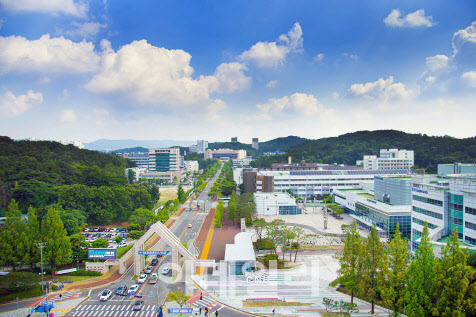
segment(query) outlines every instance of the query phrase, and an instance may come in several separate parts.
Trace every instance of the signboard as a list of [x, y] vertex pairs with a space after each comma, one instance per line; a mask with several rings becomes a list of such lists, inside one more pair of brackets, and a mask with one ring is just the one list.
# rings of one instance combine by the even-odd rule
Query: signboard
[[138, 253], [140, 255], [165, 255], [170, 254], [171, 251], [151, 251], [143, 250], [139, 250]]
[[177, 314], [182, 313], [186, 313], [184, 314], [190, 313], [194, 313], [194, 312], [198, 313], [199, 311], [199, 309], [187, 308], [168, 308], [167, 311], [169, 313]]
[[57, 271], [55, 271], [55, 275], [57, 275], [69, 273], [77, 271], [77, 268], [71, 268], [73, 269], [68, 269]]
[[108, 260], [115, 260], [117, 257], [116, 249], [88, 248], [88, 259]]

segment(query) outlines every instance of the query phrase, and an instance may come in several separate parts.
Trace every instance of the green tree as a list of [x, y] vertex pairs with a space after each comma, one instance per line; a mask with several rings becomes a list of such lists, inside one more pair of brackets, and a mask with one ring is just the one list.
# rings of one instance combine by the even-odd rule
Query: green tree
[[351, 297], [351, 303], [353, 304], [354, 295], [356, 294], [359, 289], [360, 284], [362, 280], [362, 274], [364, 254], [364, 247], [360, 233], [358, 229], [356, 221], [354, 221], [346, 233], [346, 238], [344, 247], [342, 251], [336, 254], [336, 258], [339, 260], [340, 268], [338, 271], [338, 276], [339, 283], [345, 285], [347, 290], [349, 290]]
[[399, 230], [399, 224], [397, 224], [396, 230], [393, 238], [388, 246], [388, 272], [386, 285], [382, 290], [381, 296], [385, 305], [394, 311], [394, 316], [398, 316], [399, 311], [403, 311], [404, 303], [404, 294], [407, 278], [408, 265], [410, 262], [410, 254], [406, 245], [406, 241], [402, 239]]
[[256, 219], [258, 220], [253, 221], [253, 227], [256, 233], [259, 240], [261, 240], [263, 237], [263, 233], [266, 228], [268, 224], [265, 219], [261, 218]]
[[140, 238], [144, 233], [144, 231], [140, 230], [133, 230], [128, 233], [128, 237], [134, 240], [136, 240]]
[[436, 288], [435, 271], [436, 260], [433, 251], [430, 239], [427, 222], [425, 222], [424, 227], [418, 248], [415, 252], [415, 257], [410, 266], [408, 276], [408, 284], [405, 293], [405, 300], [406, 304], [405, 312], [408, 317], [420, 317], [431, 316], [432, 309], [437, 290]]
[[79, 233], [80, 231], [83, 227], [86, 221], [86, 217], [82, 211], [74, 209], [75, 210], [64, 210], [55, 206], [51, 206], [57, 209], [59, 213], [64, 226], [67, 231], [68, 235]]
[[236, 204], [236, 194], [234, 190], [233, 192], [230, 201], [228, 202], [227, 211], [227, 220], [230, 221], [230, 220], [234, 222], [236, 218], [237, 207]]
[[186, 193], [185, 193], [181, 184], [178, 187], [177, 191], [178, 199], [180, 203], [184, 203], [185, 202], [187, 197], [186, 198]]
[[133, 212], [129, 219], [130, 224], [135, 224], [139, 226], [142, 230], [148, 225], [154, 221], [155, 215], [153, 212], [147, 209], [143, 208], [138, 208]]
[[40, 227], [39, 222], [34, 209], [30, 206], [27, 216], [26, 229], [24, 233], [26, 235], [25, 244], [25, 253], [24, 257], [23, 262], [31, 267], [40, 261], [40, 253], [38, 249], [35, 244], [41, 241]]
[[18, 207], [18, 203], [13, 198], [7, 209], [6, 218], [0, 239], [0, 261], [2, 265], [9, 266], [16, 270], [17, 265], [21, 264], [25, 255], [25, 251], [26, 247], [24, 243], [26, 239], [25, 232], [25, 225], [21, 220], [22, 215]]
[[117, 236], [116, 236], [114, 240], [116, 243], [120, 243], [123, 239], [123, 237], [119, 235]]
[[285, 228], [285, 224], [284, 220], [280, 219], [274, 219], [274, 220], [267, 224], [266, 236], [274, 247], [274, 254], [277, 255], [277, 247], [282, 244], [283, 236], [283, 232]]
[[300, 242], [307, 236], [305, 232], [302, 228], [298, 227], [293, 227], [292, 229], [295, 236], [295, 240], [296, 240], [293, 244], [292, 248], [295, 249], [294, 263], [297, 259], [297, 255], [300, 248]]
[[77, 261], [83, 261], [87, 260], [87, 248], [91, 247], [90, 243], [85, 241], [85, 236], [81, 234], [74, 234], [70, 236], [70, 241], [72, 250], [72, 254], [73, 258]]
[[135, 180], [135, 172], [131, 169], [129, 169], [127, 175], [128, 182], [131, 184], [133, 184]]
[[433, 314], [445, 317], [461, 317], [466, 316], [464, 306], [466, 293], [468, 289], [470, 280], [473, 279], [474, 271], [471, 267], [467, 265], [467, 250], [462, 250], [459, 245], [458, 237], [456, 228], [447, 240], [447, 244], [442, 249], [442, 258], [436, 266], [436, 286], [438, 290], [438, 295], [436, 299], [436, 304], [432, 310]]
[[93, 248], [107, 248], [109, 245], [108, 240], [107, 240], [103, 238], [100, 238], [92, 242], [92, 244], [91, 244]]
[[185, 304], [188, 299], [188, 295], [187, 297], [181, 290], [178, 290], [171, 293], [170, 294], [170, 298], [174, 301], [182, 308]]
[[71, 262], [72, 251], [70, 242], [58, 212], [53, 208], [49, 208], [45, 218], [43, 220], [41, 226], [43, 241], [47, 243], [43, 251], [43, 261], [49, 264], [53, 276], [57, 266], [63, 265]]
[[361, 289], [363, 290], [367, 298], [371, 304], [371, 313], [374, 314], [375, 303], [378, 298], [381, 289], [383, 285], [387, 267], [386, 251], [380, 239], [375, 223], [371, 228], [370, 234], [366, 242], [365, 247], [362, 271]]

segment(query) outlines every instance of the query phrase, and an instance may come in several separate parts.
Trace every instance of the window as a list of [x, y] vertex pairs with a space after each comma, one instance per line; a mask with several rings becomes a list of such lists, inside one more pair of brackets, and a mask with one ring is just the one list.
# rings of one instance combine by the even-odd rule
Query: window
[[430, 211], [414, 206], [412, 207], [413, 211], [435, 218], [442, 220], [444, 215]]
[[473, 245], [476, 245], [476, 239], [475, 239], [471, 237], [466, 236], [465, 239], [465, 241]]
[[469, 207], [465, 207], [465, 212], [469, 214], [476, 215], [476, 209], [474, 208]]
[[465, 227], [470, 229], [476, 231], [476, 224], [469, 222], [466, 221], [465, 223]]
[[433, 199], [420, 196], [416, 195], [413, 195], [413, 200], [419, 201], [425, 203], [434, 205], [439, 206], [443, 206], [443, 202], [442, 201]]
[[[422, 226], [424, 226], [424, 221], [421, 220], [417, 218], [412, 218], [412, 220], [413, 222]], [[428, 224], [428, 228], [430, 229], [434, 229], [438, 227], [438, 226], [433, 224], [429, 222], [427, 222]]]

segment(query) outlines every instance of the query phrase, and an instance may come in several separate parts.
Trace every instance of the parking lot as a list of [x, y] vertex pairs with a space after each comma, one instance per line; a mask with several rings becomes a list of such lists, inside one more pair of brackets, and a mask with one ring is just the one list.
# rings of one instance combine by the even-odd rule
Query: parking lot
[[[94, 228], [85, 228], [82, 233], [85, 237], [87, 242], [93, 243], [96, 240], [101, 238], [107, 240], [109, 244], [108, 248], [113, 249], [120, 247], [127, 246], [128, 244], [126, 240], [128, 236], [128, 230], [124, 228], [111, 228], [98, 227]], [[118, 243], [115, 239], [119, 236], [123, 239]]]

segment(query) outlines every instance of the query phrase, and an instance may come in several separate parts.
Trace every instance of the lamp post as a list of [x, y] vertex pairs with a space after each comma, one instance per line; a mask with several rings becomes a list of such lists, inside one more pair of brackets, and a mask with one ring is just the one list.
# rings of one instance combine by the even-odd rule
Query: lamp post
[[38, 248], [40, 248], [40, 253], [41, 269], [42, 286], [42, 292], [43, 290], [43, 268], [42, 253], [42, 249], [46, 246], [47, 242], [43, 242], [41, 243], [35, 243], [35, 246]]

